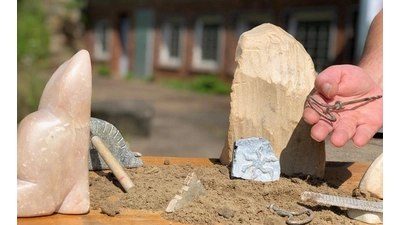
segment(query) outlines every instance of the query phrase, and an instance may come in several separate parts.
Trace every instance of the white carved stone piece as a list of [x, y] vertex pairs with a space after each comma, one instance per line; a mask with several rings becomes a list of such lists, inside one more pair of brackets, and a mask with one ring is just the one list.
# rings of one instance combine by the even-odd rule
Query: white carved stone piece
[[380, 154], [371, 164], [368, 168], [366, 172], [364, 174], [360, 182], [358, 187], [361, 192], [367, 192], [371, 194], [372, 196], [377, 197], [381, 199], [383, 199], [383, 153]]
[[381, 212], [374, 212], [362, 210], [354, 209], [348, 209], [347, 212], [347, 214], [349, 218], [364, 222], [364, 223], [373, 224], [379, 224], [383, 223], [383, 213]]
[[169, 213], [173, 212], [193, 202], [198, 197], [206, 194], [206, 190], [203, 185], [194, 172], [190, 173], [185, 179], [184, 184], [178, 191], [176, 195], [172, 198], [167, 207], [165, 211]]
[[88, 155], [90, 139], [90, 116], [92, 85], [91, 63], [89, 53], [85, 50], [81, 50], [57, 69], [47, 83], [40, 100], [38, 110], [25, 117], [18, 125], [17, 142], [17, 217], [31, 217], [49, 215], [54, 213], [71, 214], [83, 214], [89, 212], [90, 202], [88, 175]]
[[325, 142], [317, 142], [312, 139], [310, 134], [311, 126], [305, 123], [302, 117], [305, 101], [307, 96], [313, 88], [316, 74], [312, 60], [302, 45], [289, 34], [279, 27], [266, 23], [244, 33], [240, 37], [236, 51], [236, 59], [237, 65], [232, 83], [231, 102], [231, 108], [229, 120], [229, 128], [226, 142], [219, 160], [224, 164], [232, 163], [232, 156], [235, 140], [253, 137], [262, 137], [270, 141], [272, 147], [280, 162], [281, 173], [289, 175], [296, 173], [301, 173], [323, 177], [325, 170]]
[[280, 165], [270, 144], [269, 141], [264, 138], [253, 137], [253, 138], [240, 139], [235, 141], [235, 145], [233, 155], [233, 159], [231, 169], [231, 177], [267, 182], [279, 180], [280, 176]]

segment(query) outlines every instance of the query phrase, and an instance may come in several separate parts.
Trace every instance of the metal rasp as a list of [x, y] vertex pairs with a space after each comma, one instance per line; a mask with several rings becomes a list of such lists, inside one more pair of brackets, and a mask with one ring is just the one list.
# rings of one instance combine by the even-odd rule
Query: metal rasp
[[331, 205], [348, 208], [353, 209], [364, 210], [362, 211], [378, 212], [383, 213], [383, 202], [378, 202], [361, 200], [352, 198], [342, 197], [337, 196], [305, 191], [306, 192], [302, 192], [300, 197], [302, 201], [307, 201], [314, 202], [322, 204]]
[[[135, 152], [131, 151], [125, 142], [120, 132], [115, 126], [108, 122], [97, 118], [92, 117], [90, 121], [90, 128], [91, 136], [99, 136], [112, 154], [122, 166], [127, 168], [138, 167], [143, 165], [143, 161], [138, 157], [142, 154]], [[102, 158], [94, 146], [92, 142], [90, 142], [89, 151], [89, 170], [99, 170], [110, 169], [106, 163]]]

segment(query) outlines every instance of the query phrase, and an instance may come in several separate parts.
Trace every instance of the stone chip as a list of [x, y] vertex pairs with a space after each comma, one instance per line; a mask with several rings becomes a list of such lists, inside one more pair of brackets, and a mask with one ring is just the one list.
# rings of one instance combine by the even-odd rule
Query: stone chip
[[195, 199], [200, 196], [206, 194], [206, 190], [201, 182], [197, 177], [197, 175], [193, 172], [187, 176], [184, 182], [184, 184], [173, 198], [169, 203], [165, 211], [169, 213], [172, 212], [189, 204]]

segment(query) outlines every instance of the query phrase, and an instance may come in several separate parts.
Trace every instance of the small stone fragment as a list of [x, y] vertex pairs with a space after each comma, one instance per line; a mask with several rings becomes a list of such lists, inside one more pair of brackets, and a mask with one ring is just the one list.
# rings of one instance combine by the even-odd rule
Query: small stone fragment
[[177, 193], [174, 197], [169, 203], [166, 209], [166, 212], [172, 212], [189, 204], [195, 199], [200, 196], [206, 194], [206, 191], [204, 187], [194, 172], [187, 176], [184, 182], [184, 184]]
[[299, 183], [303, 182], [300, 178], [294, 177], [295, 178], [291, 178], [291, 182], [294, 183], [298, 184]]
[[99, 213], [105, 214], [105, 215], [113, 217], [120, 213], [120, 208], [113, 202], [108, 201], [104, 201], [101, 208], [101, 212]]
[[231, 176], [238, 178], [247, 179], [265, 182], [279, 180], [280, 174], [280, 165], [278, 160], [268, 140], [262, 138], [254, 137], [252, 138], [240, 139], [236, 141], [234, 147], [232, 167]]
[[170, 163], [169, 159], [165, 159], [164, 161], [164, 165], [169, 165]]
[[218, 211], [218, 215], [221, 216], [222, 216], [227, 219], [228, 219], [234, 216], [235, 212], [235, 211], [227, 207], [225, 207], [223, 208]]

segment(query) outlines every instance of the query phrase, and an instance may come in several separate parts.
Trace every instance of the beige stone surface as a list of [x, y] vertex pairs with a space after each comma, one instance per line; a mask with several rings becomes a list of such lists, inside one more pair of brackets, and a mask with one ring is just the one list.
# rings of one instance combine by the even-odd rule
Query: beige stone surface
[[311, 138], [310, 133], [311, 127], [302, 120], [302, 114], [306, 97], [312, 89], [316, 74], [312, 60], [301, 44], [282, 29], [271, 24], [263, 24], [242, 34], [239, 40], [236, 52], [237, 67], [233, 78], [231, 97], [231, 108], [229, 120], [229, 128], [226, 142], [220, 157], [221, 163], [228, 164], [232, 161], [232, 153], [235, 140], [242, 138], [257, 137], [263, 137], [270, 141], [272, 147], [281, 164], [281, 172], [285, 174], [303, 173], [323, 177], [325, 168], [325, 142], [318, 143]]
[[361, 180], [359, 186], [360, 191], [369, 193], [373, 196], [383, 199], [383, 153], [380, 154], [371, 164]]
[[372, 212], [363, 210], [353, 209], [348, 209], [347, 214], [349, 218], [364, 222], [364, 223], [373, 224], [382, 224], [383, 222], [383, 213], [379, 212]]
[[67, 214], [80, 214], [89, 212], [90, 200], [88, 179], [88, 163], [90, 116], [92, 84], [91, 64], [89, 53], [85, 50], [81, 50], [57, 69], [48, 82], [42, 94], [38, 110], [25, 117], [18, 126], [17, 141], [17, 217], [28, 217], [49, 215], [55, 212]]

